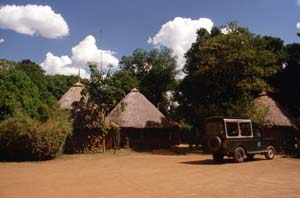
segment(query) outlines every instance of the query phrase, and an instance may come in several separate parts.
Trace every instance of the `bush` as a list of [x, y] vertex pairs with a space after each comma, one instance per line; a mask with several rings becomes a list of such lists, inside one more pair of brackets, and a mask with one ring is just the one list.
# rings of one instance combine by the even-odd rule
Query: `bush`
[[64, 144], [66, 137], [71, 134], [72, 130], [71, 124], [68, 120], [68, 118], [66, 114], [62, 112], [55, 112], [53, 116], [45, 122], [42, 123], [25, 116], [21, 115], [9, 118], [0, 123], [0, 160], [9, 161], [39, 160], [46, 160], [54, 158], [61, 150]]

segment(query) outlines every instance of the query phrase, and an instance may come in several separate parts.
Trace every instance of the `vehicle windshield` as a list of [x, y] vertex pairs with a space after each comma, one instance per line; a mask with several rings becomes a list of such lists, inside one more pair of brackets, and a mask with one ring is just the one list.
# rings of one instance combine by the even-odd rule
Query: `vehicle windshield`
[[222, 120], [215, 120], [213, 121], [207, 121], [205, 124], [205, 130], [207, 135], [220, 135], [224, 133], [224, 124]]

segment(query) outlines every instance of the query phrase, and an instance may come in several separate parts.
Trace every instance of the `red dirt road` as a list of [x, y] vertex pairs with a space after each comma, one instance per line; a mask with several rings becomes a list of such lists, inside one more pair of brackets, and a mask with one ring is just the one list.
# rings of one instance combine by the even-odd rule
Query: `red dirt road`
[[135, 155], [118, 155], [114, 156], [96, 155], [82, 155], [69, 157], [50, 161], [42, 162], [8, 163], [0, 163], [0, 197], [3, 198], [70, 198], [90, 198], [94, 197], [111, 198], [119, 197], [117, 198], [172, 197], [228, 197], [232, 198], [237, 197], [282, 197], [287, 198], [300, 197], [300, 159], [278, 158], [271, 161], [265, 160], [261, 157], [257, 157], [255, 161], [238, 164], [232, 163], [232, 160], [225, 160], [224, 164], [213, 164], [210, 155], [198, 155], [194, 154], [186, 155], [159, 155], [137, 154]]

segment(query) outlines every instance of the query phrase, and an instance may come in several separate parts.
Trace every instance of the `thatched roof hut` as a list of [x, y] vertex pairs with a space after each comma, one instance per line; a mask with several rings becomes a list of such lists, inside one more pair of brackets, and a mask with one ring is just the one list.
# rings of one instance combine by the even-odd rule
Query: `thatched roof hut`
[[58, 100], [60, 108], [64, 109], [68, 109], [68, 110], [72, 109], [72, 105], [75, 101], [76, 102], [80, 101], [81, 97], [81, 93], [84, 88], [84, 85], [82, 84], [83, 83], [77, 82]]
[[292, 117], [275, 101], [270, 97], [268, 96], [266, 92], [262, 92], [255, 100], [255, 103], [258, 108], [262, 107], [263, 108], [267, 108], [267, 114], [265, 118], [265, 122], [270, 126], [287, 127], [291, 127], [297, 129], [296, 123]]
[[292, 117], [275, 101], [264, 92], [263, 92], [255, 99], [255, 103], [258, 108], [263, 107], [261, 108], [266, 108], [267, 112], [265, 118], [266, 126], [261, 129], [261, 133], [263, 137], [268, 138], [272, 138], [276, 147], [279, 151], [283, 151], [286, 153], [291, 153], [294, 149], [295, 142], [298, 136], [299, 138], [299, 130], [296, 123]]
[[137, 89], [132, 89], [130, 93], [109, 113], [106, 119], [120, 127], [122, 131], [120, 139], [120, 146], [126, 148], [144, 149], [163, 148], [167, 148], [174, 144], [176, 140], [177, 135], [176, 124], [165, 117], [152, 103], [148, 101], [146, 97], [140, 93]]
[[146, 97], [139, 92], [135, 87], [127, 96], [108, 114], [107, 119], [118, 125], [122, 128], [171, 128], [175, 126], [175, 124], [167, 119], [152, 103], [148, 101]]

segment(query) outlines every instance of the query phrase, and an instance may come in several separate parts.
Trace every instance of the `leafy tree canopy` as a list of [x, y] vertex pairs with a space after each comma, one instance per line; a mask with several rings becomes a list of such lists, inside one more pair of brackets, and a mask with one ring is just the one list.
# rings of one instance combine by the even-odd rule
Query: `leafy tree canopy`
[[245, 109], [237, 108], [236, 104], [240, 104], [245, 107], [249, 105], [237, 101], [247, 101], [248, 104], [254, 95], [260, 92], [273, 90], [267, 79], [278, 71], [278, 58], [275, 53], [281, 50], [279, 46], [277, 49], [277, 42], [281, 45], [280, 41], [270, 42], [274, 40], [255, 35], [247, 29], [239, 27], [235, 23], [230, 23], [226, 29], [226, 34], [216, 27], [209, 33], [204, 29], [200, 29], [197, 33], [197, 39], [186, 54], [186, 64], [183, 70], [187, 75], [180, 86], [179, 93], [179, 97], [181, 105], [190, 110], [200, 117], [216, 115], [233, 116], [237, 116], [247, 111]]
[[48, 91], [52, 93], [52, 94], [57, 100], [61, 98], [63, 95], [72, 85], [78, 81], [78, 77], [76, 76], [57, 75], [48, 75], [46, 76], [47, 82], [47, 87]]
[[[57, 101], [52, 93], [61, 94], [62, 90], [66, 91], [73, 82], [70, 83], [73, 77], [61, 76], [57, 79], [54, 77], [46, 76], [45, 73], [39, 65], [29, 60], [24, 60], [18, 63], [9, 60], [1, 59], [0, 62], [0, 89], [1, 93], [0, 106], [1, 112], [0, 121], [8, 117], [13, 116], [18, 113], [21, 113], [35, 119], [44, 121], [48, 119], [52, 112], [56, 110], [57, 106]], [[61, 84], [56, 82], [61, 79]], [[54, 89], [55, 85], [57, 89]]]
[[111, 74], [110, 73], [104, 74], [97, 69], [97, 65], [93, 64], [90, 64], [91, 76], [87, 86], [87, 90], [89, 94], [90, 100], [97, 104], [100, 107], [105, 109], [106, 113], [112, 109], [131, 89], [135, 87], [139, 87], [139, 83], [137, 79], [133, 76], [132, 76], [125, 72], [121, 71]]
[[296, 117], [300, 117], [300, 87], [299, 89], [300, 80], [299, 75], [300, 77], [300, 44], [296, 43], [292, 43], [294, 44], [288, 44], [286, 47], [287, 58], [286, 61], [285, 68], [280, 71], [272, 80], [272, 81], [274, 85], [277, 89], [277, 96], [282, 105], [286, 107], [289, 112], [294, 116]]
[[177, 73], [176, 68], [176, 57], [172, 56], [170, 49], [164, 48], [161, 50], [156, 49], [147, 51], [140, 49], [136, 49], [131, 56], [123, 56], [120, 63], [123, 71], [136, 78], [139, 82], [140, 87], [140, 91], [156, 106], [165, 113], [167, 112], [166, 108], [167, 108], [168, 101], [166, 97], [166, 92], [174, 90], [176, 83], [175, 77]]
[[18, 113], [21, 112], [33, 118], [40, 120], [45, 120], [49, 117], [50, 111], [49, 106], [42, 101], [40, 95], [38, 87], [31, 80], [26, 74], [26, 73], [19, 70], [12, 69], [8, 69], [0, 72], [0, 93], [1, 91], [0, 100], [0, 121], [10, 116], [13, 116]]
[[47, 105], [51, 106], [55, 105], [56, 101], [52, 94], [48, 91], [47, 86], [48, 84], [44, 70], [39, 65], [35, 63], [30, 60], [23, 60], [17, 64], [15, 68], [18, 70], [20, 70], [26, 73], [29, 78], [30, 76], [31, 81], [38, 87], [40, 95], [40, 100], [44, 101]]
[[14, 68], [16, 67], [17, 63], [16, 62], [4, 59], [0, 59], [0, 71], [5, 69]]

